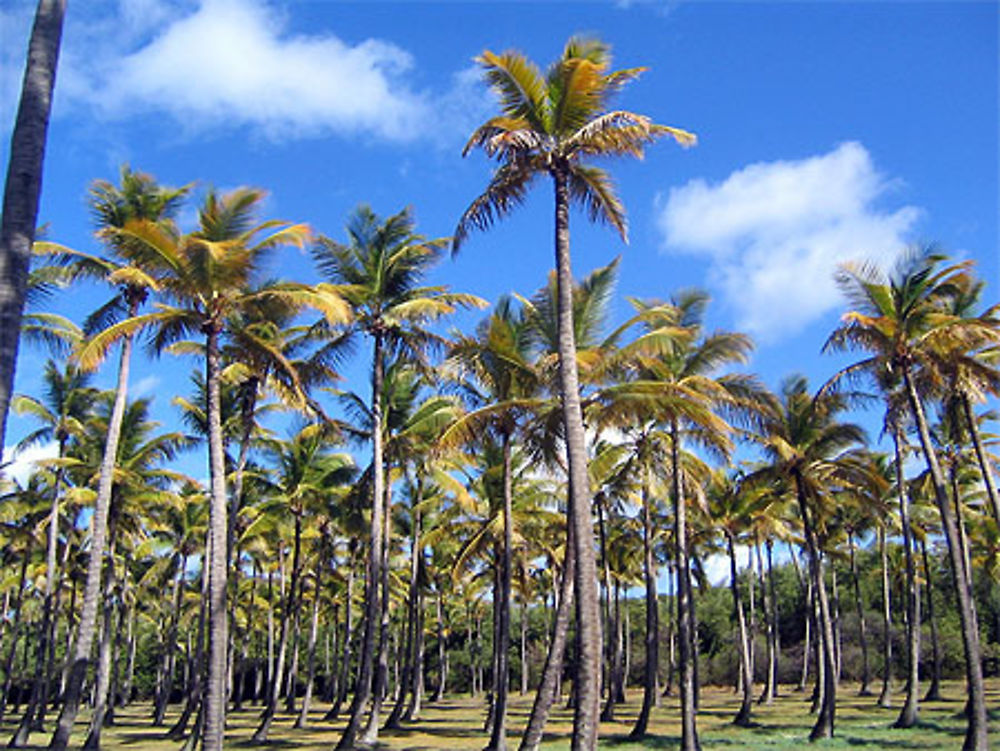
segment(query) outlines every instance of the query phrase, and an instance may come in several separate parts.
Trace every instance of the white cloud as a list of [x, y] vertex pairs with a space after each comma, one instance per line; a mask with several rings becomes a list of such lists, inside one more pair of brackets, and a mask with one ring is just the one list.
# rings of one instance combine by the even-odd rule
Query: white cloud
[[3, 465], [2, 473], [4, 477], [15, 479], [23, 486], [27, 483], [28, 478], [35, 469], [35, 461], [52, 458], [58, 456], [58, 444], [54, 441], [43, 444], [32, 446], [16, 454], [12, 447], [4, 447], [1, 465]]
[[401, 141], [413, 137], [414, 125], [423, 115], [424, 101], [408, 89], [401, 77], [413, 66], [409, 53], [394, 45], [373, 38], [352, 47], [331, 34], [305, 36], [288, 34], [283, 17], [261, 0], [207, 0], [193, 13], [166, 26], [162, 33], [134, 52], [101, 65], [101, 82], [93, 88], [93, 99], [107, 115], [119, 116], [142, 111], [167, 111], [187, 127], [200, 128], [252, 125], [272, 137], [319, 134], [326, 132], [365, 132]]
[[161, 379], [155, 375], [150, 375], [141, 379], [131, 388], [132, 396], [139, 397], [143, 397], [149, 395], [154, 394], [161, 383]]
[[748, 165], [716, 185], [697, 179], [670, 191], [657, 218], [666, 250], [701, 255], [709, 258], [711, 281], [721, 287], [725, 302], [737, 312], [739, 326], [766, 340], [797, 332], [817, 317], [842, 303], [832, 278], [835, 268], [843, 261], [861, 258], [887, 263], [900, 251], [921, 212], [911, 205], [889, 212], [876, 204], [895, 184], [877, 171], [867, 150], [860, 143], [848, 142], [826, 154], [796, 161], [780, 161]]

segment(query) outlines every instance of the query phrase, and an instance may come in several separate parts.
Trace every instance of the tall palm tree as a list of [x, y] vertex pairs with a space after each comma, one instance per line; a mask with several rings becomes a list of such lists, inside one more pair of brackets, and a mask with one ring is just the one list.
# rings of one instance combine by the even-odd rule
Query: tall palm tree
[[[69, 445], [83, 434], [85, 421], [90, 412], [95, 392], [89, 385], [89, 376], [68, 365], [62, 371], [50, 360], [46, 363], [43, 379], [45, 394], [43, 399], [26, 396], [15, 396], [12, 406], [16, 412], [30, 415], [42, 422], [42, 426], [27, 435], [18, 444], [19, 449], [44, 441], [54, 440], [57, 445], [57, 459], [65, 459]], [[25, 745], [32, 730], [40, 729], [47, 704], [50, 673], [48, 666], [50, 653], [54, 656], [54, 642], [56, 614], [53, 610], [57, 577], [57, 560], [64, 472], [62, 466], [55, 469], [48, 523], [48, 536], [44, 601], [35, 678], [29, 703], [11, 745], [17, 747]]]
[[494, 685], [491, 738], [487, 748], [496, 751], [506, 750], [506, 722], [509, 685], [508, 657], [510, 638], [510, 614], [512, 570], [512, 522], [513, 512], [512, 445], [522, 417], [541, 402], [537, 397], [539, 380], [530, 358], [526, 322], [523, 314], [513, 311], [510, 300], [505, 298], [499, 302], [494, 313], [479, 326], [475, 336], [461, 336], [451, 345], [448, 364], [458, 371], [474, 409], [456, 421], [442, 436], [442, 442], [457, 440], [470, 444], [492, 437], [500, 443], [501, 457], [503, 538], [498, 582], [500, 586], [493, 600], [499, 605], [496, 650], [498, 671]]
[[498, 55], [487, 50], [477, 59], [499, 100], [501, 114], [486, 121], [472, 134], [463, 153], [479, 147], [501, 163], [486, 189], [469, 207], [458, 222], [453, 247], [457, 251], [471, 229], [485, 229], [524, 200], [529, 185], [540, 173], [552, 177], [555, 194], [555, 250], [559, 295], [559, 369], [577, 562], [575, 570], [580, 626], [577, 703], [574, 722], [573, 749], [594, 749], [598, 733], [601, 651], [599, 607], [585, 440], [581, 409], [572, 316], [572, 279], [569, 236], [569, 204], [583, 205], [592, 220], [610, 223], [623, 237], [626, 233], [625, 213], [606, 172], [586, 162], [592, 156], [641, 156], [645, 145], [665, 134], [686, 145], [695, 142], [693, 134], [653, 123], [649, 118], [625, 110], [609, 110], [610, 100], [619, 89], [638, 76], [642, 69], [611, 71], [610, 47], [594, 39], [572, 38], [545, 75], [521, 53], [511, 50]]
[[[338, 288], [353, 312], [352, 330], [372, 338], [372, 377], [371, 410], [373, 446], [369, 554], [365, 575], [365, 608], [358, 677], [348, 723], [337, 747], [341, 749], [354, 748], [373, 690], [378, 622], [382, 607], [380, 587], [385, 542], [383, 538], [385, 481], [383, 390], [388, 355], [397, 354], [424, 363], [427, 349], [441, 340], [425, 326], [459, 307], [481, 305], [481, 301], [469, 295], [449, 292], [442, 286], [422, 286], [423, 277], [439, 259], [448, 241], [442, 239], [429, 240], [415, 232], [415, 222], [409, 208], [384, 219], [363, 205], [353, 213], [347, 224], [348, 244], [342, 244], [321, 236], [312, 251], [320, 272]], [[375, 711], [365, 730], [364, 743], [376, 742], [379, 719]], [[376, 696], [376, 705], [380, 706], [381, 698]]]
[[982, 673], [979, 631], [974, 602], [961, 546], [959, 523], [951, 506], [945, 477], [932, 439], [924, 405], [926, 399], [934, 395], [932, 387], [942, 379], [936, 355], [943, 348], [939, 343], [961, 335], [964, 325], [962, 320], [951, 314], [950, 301], [957, 291], [968, 288], [968, 263], [939, 266], [946, 259], [932, 248], [914, 249], [903, 255], [889, 275], [871, 264], [841, 266], [837, 281], [852, 307], [825, 346], [834, 350], [867, 352], [869, 356], [846, 369], [845, 374], [886, 374], [895, 381], [916, 428], [931, 480], [951, 563], [952, 575], [961, 621], [969, 701], [967, 730], [963, 744], [964, 751], [979, 751], [988, 747], [988, 730]]
[[786, 378], [781, 388], [780, 403], [764, 420], [765, 450], [771, 465], [751, 475], [751, 480], [764, 479], [784, 484], [797, 502], [804, 534], [812, 588], [818, 604], [818, 620], [823, 666], [823, 681], [820, 690], [820, 710], [810, 736], [811, 740], [833, 737], [836, 708], [836, 659], [832, 619], [823, 569], [822, 553], [826, 519], [830, 516], [831, 492], [841, 488], [852, 488], [866, 477], [864, 466], [851, 451], [864, 442], [865, 435], [861, 428], [851, 423], [840, 422], [838, 416], [848, 405], [842, 394], [823, 392], [814, 397], [809, 394], [806, 379], [800, 375]]
[[[83, 328], [87, 334], [114, 331], [118, 319], [124, 316], [135, 316], [151, 290], [157, 287], [156, 277], [128, 258], [118, 232], [130, 221], [158, 222], [167, 220], [177, 209], [186, 189], [161, 188], [149, 175], [132, 172], [127, 166], [122, 168], [120, 188], [104, 181], [96, 181], [90, 189], [90, 205], [98, 226], [97, 236], [113, 254], [109, 259], [46, 243], [43, 251], [55, 255], [61, 263], [71, 267], [73, 276], [97, 278], [115, 286], [116, 294], [89, 317]], [[79, 707], [80, 693], [88, 664], [95, 628], [115, 462], [125, 412], [133, 339], [130, 331], [122, 337], [114, 403], [101, 465], [97, 496], [94, 502], [93, 533], [88, 559], [87, 578], [74, 657], [58, 723], [49, 745], [58, 751], [65, 749]], [[79, 366], [84, 370], [93, 369], [98, 364], [97, 360]]]
[[275, 220], [257, 223], [255, 218], [265, 194], [258, 189], [242, 188], [221, 196], [209, 191], [199, 210], [197, 231], [181, 235], [173, 225], [133, 219], [112, 234], [126, 258], [150, 270], [166, 302], [155, 312], [133, 316], [95, 336], [78, 354], [82, 365], [94, 365], [115, 340], [128, 337], [145, 327], [155, 327], [151, 344], [157, 352], [194, 333], [204, 335], [205, 380], [208, 393], [207, 415], [209, 428], [210, 526], [207, 555], [209, 632], [208, 676], [204, 716], [204, 748], [208, 751], [222, 749], [225, 712], [228, 637], [226, 605], [228, 510], [220, 404], [221, 349], [227, 321], [239, 308], [263, 297], [274, 296], [320, 306], [333, 324], [345, 320], [347, 312], [339, 298], [329, 294], [324, 297], [288, 287], [253, 288], [254, 277], [268, 251], [283, 245], [304, 245], [309, 235], [308, 227]]
[[42, 182], [43, 162], [66, 4], [66, 0], [39, 0], [30, 39], [19, 105], [11, 140], [0, 224], [0, 446], [4, 446], [6, 422], [12, 390], [31, 251], [35, 236]]

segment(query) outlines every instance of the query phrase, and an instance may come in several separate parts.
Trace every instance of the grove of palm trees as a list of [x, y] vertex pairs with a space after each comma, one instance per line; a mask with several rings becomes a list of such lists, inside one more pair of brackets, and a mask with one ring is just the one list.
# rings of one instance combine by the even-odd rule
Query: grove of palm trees
[[[122, 165], [116, 180], [92, 179], [83, 200], [93, 227], [86, 247], [70, 244], [5, 199], [0, 291], [3, 423], [18, 443], [0, 474], [0, 732], [10, 748], [219, 749], [241, 747], [435, 749], [756, 748], [831, 747], [988, 749], [1000, 740], [1000, 507], [995, 409], [1000, 392], [1000, 302], [968, 255], [917, 243], [874, 262], [866, 247], [836, 269], [840, 322], [809, 346], [826, 354], [826, 377], [806, 376], [793, 363], [772, 383], [754, 371], [755, 336], [715, 326], [713, 295], [663, 278], [655, 296], [636, 296], [618, 284], [629, 257], [627, 208], [612, 171], [639, 169], [646, 151], [672, 150], [678, 161], [708, 146], [690, 131], [618, 106], [627, 92], [641, 93], [643, 68], [615, 69], [607, 42], [574, 35], [546, 68], [516, 50], [482, 52], [475, 60], [493, 107], [451, 159], [481, 167], [481, 184], [438, 237], [419, 222], [420, 198], [382, 213], [361, 197], [344, 218], [295, 216], [261, 187], [213, 188], [207, 173], [170, 187], [137, 166]], [[495, 300], [438, 281], [446, 263], [492, 272], [518, 249], [485, 257], [480, 248], [504, 222], [540, 205], [551, 233], [529, 242], [552, 256], [550, 274]], [[609, 250], [597, 269], [572, 264], [573, 238], [603, 226]], [[6, 248], [9, 217], [32, 250], [28, 274]], [[39, 181], [17, 181], [6, 184], [37, 212]], [[59, 305], [72, 294], [102, 302], [76, 318]], [[136, 367], [158, 369], [153, 393], [137, 388]], [[42, 27], [66, 6], [41, 2]], [[292, 258], [306, 259], [307, 274], [287, 274]], [[49, 66], [61, 44], [49, 29]]]

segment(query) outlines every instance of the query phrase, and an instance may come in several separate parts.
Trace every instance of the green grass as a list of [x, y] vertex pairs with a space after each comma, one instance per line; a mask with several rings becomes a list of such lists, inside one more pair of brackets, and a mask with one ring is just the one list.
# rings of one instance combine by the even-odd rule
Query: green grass
[[[845, 683], [839, 690], [835, 739], [813, 745], [825, 749], [958, 749], [964, 734], [964, 720], [958, 716], [965, 698], [962, 682], [950, 682], [945, 685], [945, 701], [921, 704], [921, 725], [909, 730], [891, 730], [902, 696], [895, 694], [896, 709], [878, 709], [874, 697], [857, 698], [855, 685]], [[705, 749], [804, 749], [812, 722], [806, 694], [786, 692], [770, 707], [755, 706], [753, 728], [737, 728], [729, 724], [738, 704], [732, 690], [709, 686], [703, 692], [702, 707], [698, 720], [702, 743]], [[488, 738], [481, 730], [485, 712], [483, 701], [462, 696], [434, 705], [426, 704], [420, 720], [401, 731], [380, 733], [380, 747], [390, 751], [435, 751], [447, 749], [482, 749]], [[628, 703], [618, 709], [618, 721], [601, 725], [601, 748], [629, 751], [676, 748], [679, 738], [677, 698], [666, 698], [651, 719], [649, 739], [641, 743], [626, 741], [642, 695], [638, 690], [631, 690]], [[177, 751], [181, 744], [163, 739], [164, 729], [149, 727], [149, 705], [140, 703], [118, 711], [116, 726], [104, 730], [102, 748], [143, 751]], [[334, 747], [344, 722], [325, 724], [321, 719], [327, 706], [315, 706], [312, 728], [297, 731], [290, 728], [295, 718], [279, 713], [272, 727], [270, 748], [292, 751], [328, 751]], [[227, 748], [253, 748], [248, 740], [256, 725], [259, 709], [255, 707], [228, 716]], [[554, 751], [568, 750], [572, 713], [560, 704], [548, 724], [544, 749]], [[531, 697], [514, 696], [511, 704], [509, 746], [516, 748], [520, 732], [530, 710]], [[1000, 679], [988, 680], [987, 707], [991, 709], [991, 744], [1000, 747]], [[16, 712], [9, 711], [0, 741], [6, 742], [15, 727]], [[43, 749], [48, 742], [48, 734], [34, 734], [32, 748]], [[73, 742], [82, 743], [87, 717], [81, 716]], [[167, 726], [177, 716], [170, 713]]]

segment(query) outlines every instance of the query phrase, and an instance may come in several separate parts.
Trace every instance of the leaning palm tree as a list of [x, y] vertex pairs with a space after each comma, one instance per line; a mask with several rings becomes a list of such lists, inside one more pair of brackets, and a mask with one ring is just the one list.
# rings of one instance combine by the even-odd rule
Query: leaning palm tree
[[686, 131], [655, 124], [648, 117], [627, 111], [608, 109], [612, 96], [641, 73], [641, 69], [611, 71], [610, 47], [595, 39], [572, 38], [545, 75], [519, 51], [485, 52], [477, 59], [499, 100], [501, 113], [476, 128], [462, 153], [478, 148], [501, 163], [486, 189], [466, 210], [456, 228], [453, 247], [456, 251], [472, 229], [487, 229], [494, 221], [522, 203], [532, 181], [540, 174], [552, 177], [555, 193], [555, 255], [559, 291], [560, 387], [563, 403], [569, 482], [577, 559], [575, 575], [581, 626], [577, 700], [573, 738], [573, 749], [593, 749], [596, 745], [599, 718], [601, 643], [596, 562], [586, 465], [586, 449], [581, 410], [572, 317], [572, 278], [569, 237], [569, 204], [583, 205], [592, 220], [608, 222], [625, 238], [626, 215], [606, 172], [585, 162], [592, 156], [642, 156], [645, 145], [666, 134], [685, 145], [694, 143], [695, 137]]
[[960, 538], [960, 525], [951, 506], [945, 477], [932, 439], [924, 405], [942, 379], [938, 353], [949, 348], [941, 343], [963, 338], [966, 322], [952, 314], [951, 298], [968, 286], [969, 262], [939, 267], [946, 258], [929, 247], [906, 252], [889, 274], [871, 264], [841, 266], [837, 281], [852, 307], [825, 346], [836, 351], [863, 351], [869, 355], [843, 371], [846, 375], [863, 374], [893, 378], [902, 402], [915, 424], [930, 477], [951, 562], [952, 578], [961, 620], [969, 700], [967, 729], [963, 745], [964, 751], [979, 751], [988, 747], [988, 729], [982, 672], [979, 628]]
[[66, 4], [65, 0], [39, 0], [29, 44], [20, 101], [11, 140], [0, 224], [0, 446], [4, 446], [6, 422], [13, 383], [31, 251], [35, 236], [42, 181], [42, 169]]
[[364, 625], [357, 682], [348, 723], [337, 747], [341, 749], [354, 748], [370, 699], [376, 699], [362, 740], [373, 744], [377, 739], [381, 693], [375, 682], [376, 639], [382, 604], [379, 590], [385, 541], [383, 535], [385, 481], [383, 391], [388, 355], [396, 354], [423, 364], [428, 348], [442, 342], [426, 325], [460, 307], [477, 306], [482, 302], [473, 296], [449, 292], [442, 286], [421, 286], [422, 279], [439, 259], [448, 241], [444, 238], [429, 240], [415, 232], [415, 222], [409, 208], [383, 220], [367, 206], [358, 207], [347, 224], [349, 240], [345, 245], [321, 236], [312, 253], [322, 275], [335, 284], [353, 312], [352, 330], [372, 338], [371, 438], [373, 447], [369, 555], [366, 577]]
[[153, 327], [152, 347], [158, 352], [196, 332], [204, 337], [204, 359], [206, 371], [210, 504], [208, 563], [209, 662], [204, 717], [204, 749], [221, 749], [225, 712], [225, 681], [227, 672], [226, 551], [228, 513], [220, 403], [222, 359], [221, 348], [228, 319], [242, 306], [268, 296], [320, 305], [332, 324], [346, 320], [347, 312], [340, 298], [328, 293], [322, 300], [318, 294], [287, 286], [255, 289], [252, 280], [268, 250], [285, 245], [303, 245], [309, 236], [308, 227], [274, 220], [257, 224], [254, 219], [265, 194], [257, 189], [241, 188], [222, 196], [209, 191], [199, 211], [197, 231], [181, 235], [173, 225], [133, 219], [113, 234], [126, 258], [151, 270], [166, 301], [155, 312], [134, 316], [96, 335], [78, 354], [82, 365], [94, 365], [116, 339], [130, 336], [146, 327]]

